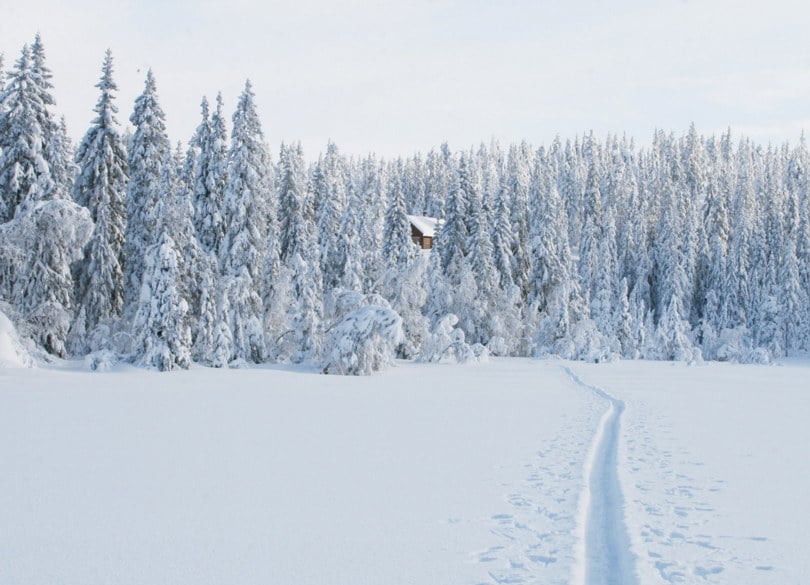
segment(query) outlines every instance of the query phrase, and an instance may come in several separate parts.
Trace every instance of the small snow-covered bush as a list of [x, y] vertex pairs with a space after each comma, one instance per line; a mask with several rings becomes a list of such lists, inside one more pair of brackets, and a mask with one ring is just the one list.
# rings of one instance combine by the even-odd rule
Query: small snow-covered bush
[[327, 333], [323, 348], [323, 373], [345, 375], [367, 375], [393, 364], [396, 347], [403, 341], [402, 319], [394, 310], [380, 306], [363, 306], [348, 313]]
[[84, 359], [84, 365], [88, 370], [98, 372], [107, 372], [112, 370], [113, 368], [119, 361], [118, 355], [114, 352], [110, 350], [105, 349], [89, 353]]
[[493, 336], [489, 341], [486, 346], [489, 353], [496, 356], [504, 356], [509, 355], [509, 348], [507, 343], [504, 337], [498, 336]]
[[773, 357], [771, 352], [767, 348], [760, 347], [752, 349], [745, 357], [744, 363], [766, 365], [773, 363]]
[[455, 327], [458, 322], [458, 317], [451, 313], [439, 319], [433, 329], [425, 338], [419, 360], [424, 362], [449, 363], [483, 362], [488, 360], [489, 352], [486, 347], [478, 343], [471, 345], [466, 343], [464, 331]]

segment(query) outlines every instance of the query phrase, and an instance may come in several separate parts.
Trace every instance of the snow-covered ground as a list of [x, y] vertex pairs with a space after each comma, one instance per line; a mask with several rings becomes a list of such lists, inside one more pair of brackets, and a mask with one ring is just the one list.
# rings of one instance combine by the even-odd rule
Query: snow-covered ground
[[273, 368], [152, 373], [123, 367], [110, 373], [90, 373], [71, 368], [0, 369], [0, 583], [132, 584], [153, 583], [403, 584], [566, 583], [805, 583], [809, 581], [810, 472], [805, 451], [810, 443], [810, 363], [775, 366], [687, 365], [635, 362], [595, 364], [507, 359], [471, 366], [407, 364], [373, 377], [352, 378]]

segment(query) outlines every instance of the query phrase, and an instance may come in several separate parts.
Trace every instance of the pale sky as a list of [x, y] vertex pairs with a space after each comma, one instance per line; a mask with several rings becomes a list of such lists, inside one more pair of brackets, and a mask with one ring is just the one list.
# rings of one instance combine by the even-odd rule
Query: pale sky
[[0, 8], [0, 47], [7, 71], [39, 30], [54, 77], [57, 112], [65, 114], [71, 135], [78, 141], [91, 121], [103, 53], [109, 46], [115, 57], [120, 122], [126, 123], [149, 66], [154, 70], [172, 141], [187, 142], [199, 120], [199, 101], [222, 91], [229, 119], [246, 77], [253, 83], [267, 141], [276, 152], [280, 141], [302, 140], [309, 159], [317, 155], [331, 137], [345, 153], [362, 154], [373, 151], [386, 156], [424, 152], [446, 140], [454, 150], [497, 139], [505, 143], [525, 139], [537, 146], [594, 129], [598, 135], [623, 132], [646, 144], [656, 127], [681, 133], [693, 122], [707, 135], [730, 127], [762, 143], [796, 141], [803, 128], [810, 129], [810, 8], [801, 1], [663, 0], [606, 1], [482, 0], [228, 0], [145, 0], [128, 2], [89, 0], [26, 0]]

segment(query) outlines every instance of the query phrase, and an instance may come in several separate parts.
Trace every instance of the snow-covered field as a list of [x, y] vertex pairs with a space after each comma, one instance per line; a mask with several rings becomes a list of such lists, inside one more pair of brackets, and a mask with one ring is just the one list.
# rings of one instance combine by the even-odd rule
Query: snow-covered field
[[87, 373], [74, 368], [0, 369], [0, 584], [49, 584], [360, 584], [609, 583], [661, 583], [796, 584], [810, 582], [810, 496], [810, 424], [810, 363], [773, 366], [700, 365], [634, 362], [595, 364], [507, 359], [470, 367], [407, 364], [373, 377], [352, 378], [273, 368], [222, 371], [202, 368], [163, 374], [125, 368], [109, 373]]

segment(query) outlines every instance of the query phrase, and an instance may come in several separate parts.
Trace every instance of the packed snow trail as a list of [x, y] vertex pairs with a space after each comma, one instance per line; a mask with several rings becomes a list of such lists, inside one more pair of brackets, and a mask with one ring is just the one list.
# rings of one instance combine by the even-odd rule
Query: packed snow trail
[[624, 502], [618, 475], [618, 448], [621, 415], [624, 410], [624, 403], [599, 388], [586, 384], [569, 368], [564, 367], [565, 371], [575, 383], [609, 402], [609, 407], [602, 417], [585, 464], [584, 487], [580, 500], [579, 513], [580, 542], [579, 549], [580, 564], [575, 569], [573, 580], [574, 585], [631, 585], [638, 583], [624, 518]]

